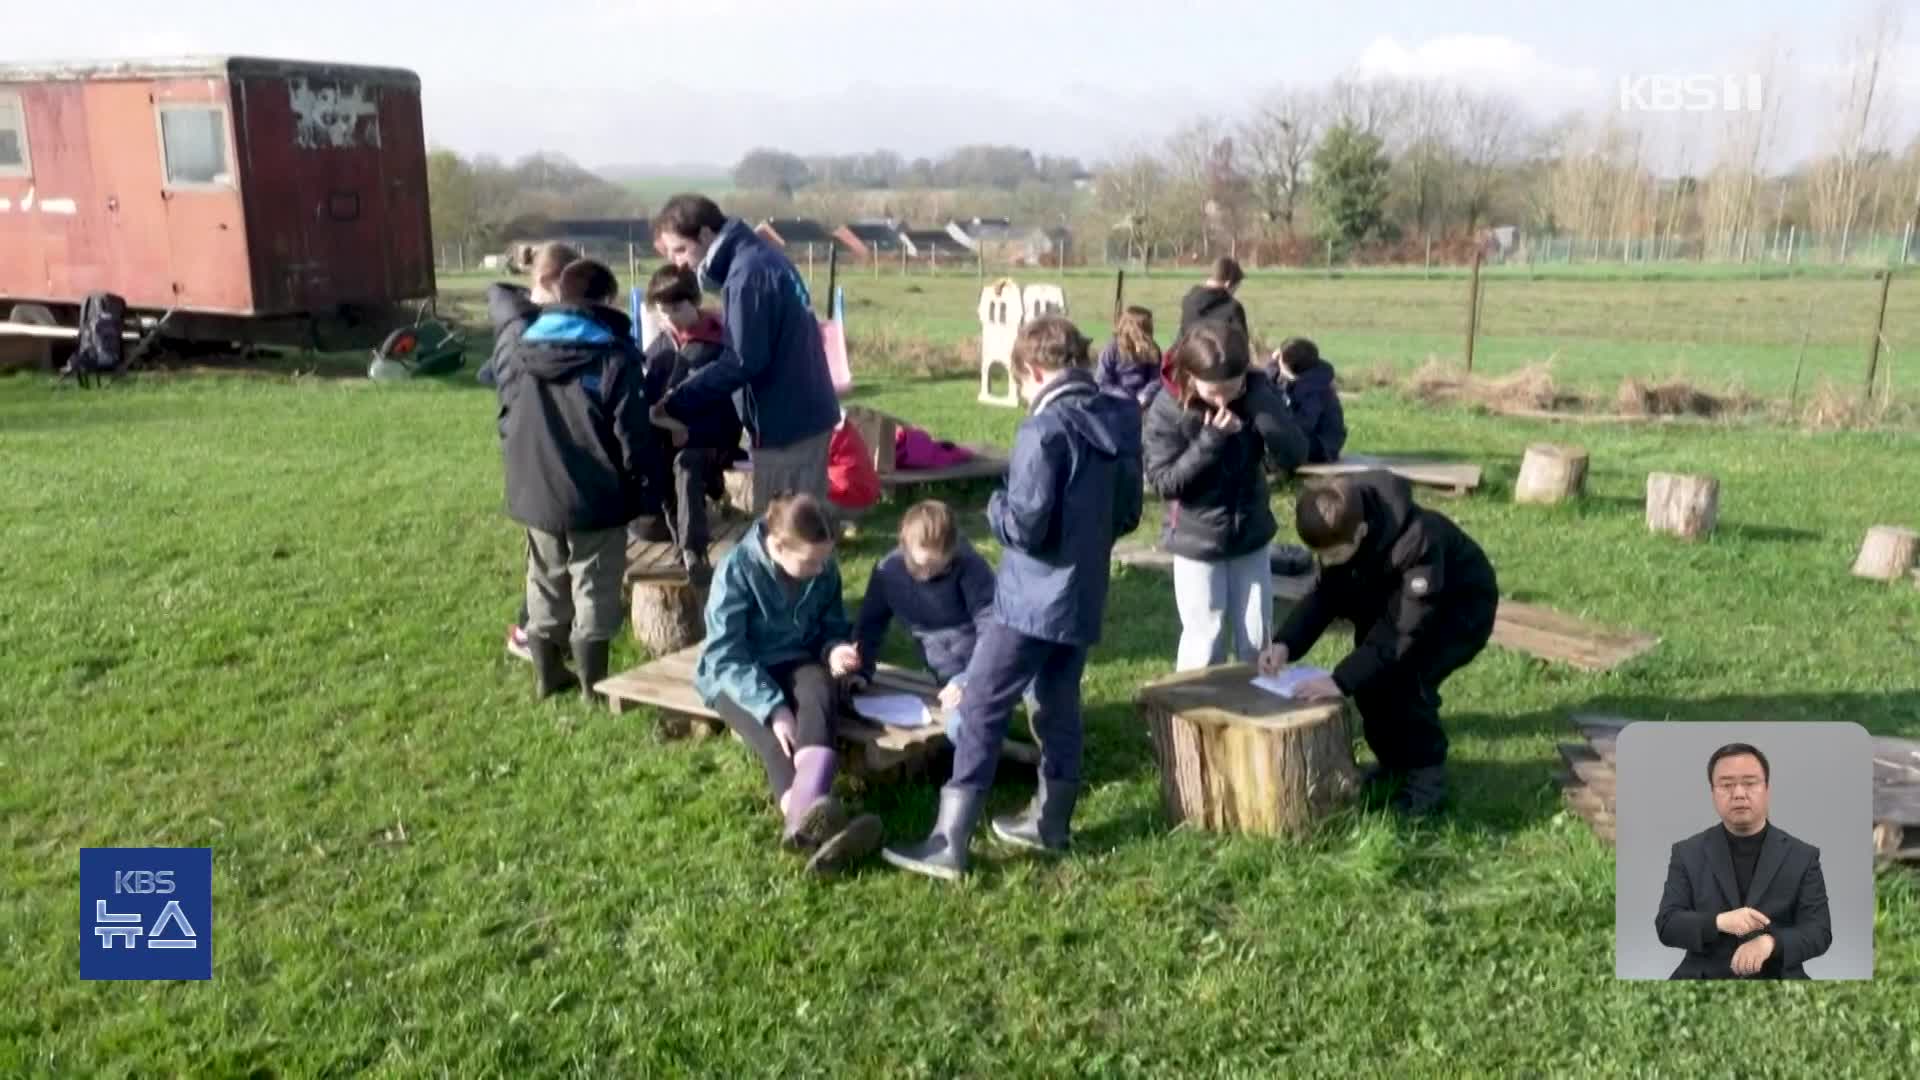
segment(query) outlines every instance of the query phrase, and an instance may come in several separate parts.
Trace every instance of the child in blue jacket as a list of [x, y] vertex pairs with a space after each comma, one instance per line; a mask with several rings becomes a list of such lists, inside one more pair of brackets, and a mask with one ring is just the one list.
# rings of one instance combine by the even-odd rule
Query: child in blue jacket
[[925, 663], [944, 689], [943, 704], [957, 703], [960, 681], [977, 645], [980, 624], [992, 606], [995, 570], [960, 534], [951, 508], [937, 500], [927, 500], [910, 507], [900, 520], [899, 545], [875, 566], [861, 604], [855, 630], [862, 678], [871, 680], [880, 648], [891, 622], [897, 617], [913, 636]]
[[809, 872], [832, 872], [870, 853], [880, 844], [881, 824], [872, 814], [852, 818], [831, 791], [838, 763], [834, 737], [844, 690], [841, 680], [856, 673], [860, 661], [843, 605], [842, 582], [834, 557], [834, 533], [822, 504], [810, 494], [779, 496], [717, 566], [706, 610], [706, 641], [695, 670], [695, 691], [761, 759], [773, 798], [784, 814], [783, 848], [809, 854]]
[[996, 837], [1022, 848], [1059, 853], [1069, 847], [1069, 821], [1080, 790], [1082, 745], [1081, 684], [1089, 648], [1100, 638], [1114, 541], [1138, 527], [1142, 506], [1141, 423], [1137, 404], [1099, 390], [1090, 371], [1089, 341], [1064, 317], [1046, 315], [1023, 326], [1012, 353], [1012, 372], [1031, 409], [1015, 438], [1006, 486], [989, 501], [989, 523], [1004, 552], [996, 580], [994, 605], [970, 661], [960, 707], [966, 718], [955, 738], [953, 774], [941, 791], [936, 825], [924, 843], [883, 849], [885, 860], [902, 869], [953, 881], [968, 870], [969, 845], [992, 781], [1012, 710], [1030, 684], [1038, 704], [1033, 723], [1041, 746], [1039, 791], [1024, 812], [992, 822]]

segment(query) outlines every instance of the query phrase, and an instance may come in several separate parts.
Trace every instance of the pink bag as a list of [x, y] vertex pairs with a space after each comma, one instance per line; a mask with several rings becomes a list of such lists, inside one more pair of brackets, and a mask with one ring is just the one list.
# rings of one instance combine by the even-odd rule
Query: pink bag
[[901, 426], [895, 432], [895, 469], [905, 471], [947, 468], [972, 461], [976, 454], [951, 442], [937, 441], [924, 430], [908, 426]]

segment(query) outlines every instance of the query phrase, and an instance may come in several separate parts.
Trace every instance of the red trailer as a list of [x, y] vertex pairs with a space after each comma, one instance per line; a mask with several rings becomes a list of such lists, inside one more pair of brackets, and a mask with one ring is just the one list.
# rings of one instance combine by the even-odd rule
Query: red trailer
[[81, 300], [94, 291], [114, 292], [127, 300], [130, 318], [171, 338], [338, 348], [377, 343], [392, 326], [415, 317], [408, 302], [429, 300], [435, 289], [419, 79], [407, 70], [240, 57], [0, 65], [0, 318], [73, 327]]

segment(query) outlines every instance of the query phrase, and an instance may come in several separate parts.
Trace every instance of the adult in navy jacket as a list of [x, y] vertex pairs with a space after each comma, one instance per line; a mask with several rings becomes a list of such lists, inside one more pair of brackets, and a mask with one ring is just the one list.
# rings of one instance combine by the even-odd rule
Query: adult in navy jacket
[[712, 200], [689, 194], [671, 198], [653, 223], [673, 264], [699, 272], [702, 288], [722, 293], [724, 322], [732, 348], [719, 362], [708, 365], [671, 393], [664, 407], [668, 413], [696, 412], [713, 400], [731, 395], [741, 421], [752, 436], [752, 497], [754, 513], [762, 513], [776, 494], [805, 492], [827, 501], [827, 451], [840, 414], [820, 332], [803, 279], [781, 252], [754, 233], [744, 220], [727, 218]]

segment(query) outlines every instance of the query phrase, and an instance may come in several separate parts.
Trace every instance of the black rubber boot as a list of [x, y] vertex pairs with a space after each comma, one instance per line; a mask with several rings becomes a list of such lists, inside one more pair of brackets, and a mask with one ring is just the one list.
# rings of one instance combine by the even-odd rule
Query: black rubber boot
[[560, 645], [530, 631], [525, 639], [535, 668], [536, 697], [542, 700], [575, 687], [579, 684], [573, 673], [567, 669]]
[[1411, 769], [1406, 775], [1404, 784], [1389, 803], [1392, 809], [1409, 817], [1426, 817], [1438, 811], [1447, 798], [1448, 788], [1445, 770], [1442, 765]]
[[993, 818], [991, 825], [994, 835], [1003, 842], [1029, 850], [1057, 854], [1066, 852], [1070, 846], [1070, 821], [1080, 790], [1079, 783], [1051, 779], [1041, 776], [1037, 792], [1025, 810], [1018, 814]]
[[826, 875], [842, 871], [873, 854], [880, 847], [883, 836], [883, 827], [879, 818], [871, 814], [861, 814], [847, 823], [845, 827], [820, 844], [807, 861], [805, 868], [808, 873]]
[[690, 584], [696, 587], [704, 587], [710, 584], [712, 577], [712, 569], [704, 550], [682, 550], [680, 558]]
[[595, 686], [606, 678], [608, 673], [610, 641], [575, 641], [572, 646], [582, 699], [589, 704], [604, 705], [606, 700], [594, 690]]
[[984, 806], [984, 792], [950, 786], [941, 788], [938, 814], [932, 833], [920, 844], [904, 847], [885, 847], [881, 853], [886, 862], [900, 869], [950, 881], [957, 881], [968, 872], [970, 840]]

